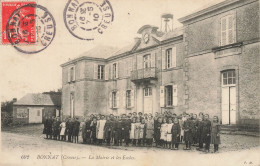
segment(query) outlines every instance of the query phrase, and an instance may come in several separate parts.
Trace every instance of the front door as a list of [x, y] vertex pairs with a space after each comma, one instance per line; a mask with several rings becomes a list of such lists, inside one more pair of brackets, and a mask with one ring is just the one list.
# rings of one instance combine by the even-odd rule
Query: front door
[[233, 70], [231, 71], [229, 71], [223, 72], [222, 77], [222, 101], [221, 99], [222, 107], [222, 124], [236, 124], [236, 116], [237, 112], [236, 105], [236, 95], [235, 76], [235, 71]]
[[150, 114], [148, 113], [153, 113], [153, 109], [152, 105], [153, 107], [152, 92], [152, 88], [150, 87], [146, 87], [148, 88], [144, 88], [144, 94], [143, 92], [144, 96], [144, 113]]

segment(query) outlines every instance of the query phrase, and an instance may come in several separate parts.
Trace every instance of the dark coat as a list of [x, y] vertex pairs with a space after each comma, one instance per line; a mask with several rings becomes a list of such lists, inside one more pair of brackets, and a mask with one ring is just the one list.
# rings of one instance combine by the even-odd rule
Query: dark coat
[[96, 131], [97, 121], [96, 123], [92, 122], [91, 125], [90, 129], [91, 127], [91, 138], [96, 139]]
[[185, 120], [183, 125], [184, 133], [184, 141], [187, 141], [192, 142], [193, 140], [192, 130], [193, 128], [193, 124], [192, 120], [188, 119], [186, 121]]
[[114, 132], [114, 139], [117, 140], [121, 140], [122, 138], [122, 121], [115, 121]]
[[201, 121], [198, 121], [197, 134], [197, 141], [199, 142], [203, 142], [203, 135], [202, 137], [203, 129], [203, 123], [205, 122]]
[[221, 143], [220, 138], [220, 134], [219, 136], [220, 132], [220, 124], [213, 122], [211, 128], [211, 144], [220, 144]]
[[161, 128], [161, 123], [160, 123], [157, 121], [155, 121], [154, 124], [154, 139], [156, 140], [160, 140], [161, 134], [160, 130]]
[[202, 138], [204, 143], [206, 143], [206, 141], [208, 141], [209, 136], [210, 138], [211, 128], [211, 121], [207, 120], [204, 120], [203, 123]]
[[52, 125], [53, 121], [50, 119], [45, 120], [47, 121], [46, 124], [47, 125], [46, 128], [46, 134], [48, 135], [52, 135]]
[[78, 136], [79, 133], [80, 123], [79, 121], [75, 121], [73, 124], [73, 130], [72, 135], [74, 136]]
[[113, 130], [113, 121], [109, 120], [107, 120], [104, 128], [104, 138], [107, 139], [112, 138]]
[[175, 144], [180, 142], [180, 133], [181, 129], [179, 123], [177, 124], [174, 123], [171, 130], [172, 136], [172, 144]]
[[130, 137], [130, 132], [131, 124], [131, 120], [127, 119], [123, 119], [121, 123], [122, 131], [122, 139], [129, 139]]

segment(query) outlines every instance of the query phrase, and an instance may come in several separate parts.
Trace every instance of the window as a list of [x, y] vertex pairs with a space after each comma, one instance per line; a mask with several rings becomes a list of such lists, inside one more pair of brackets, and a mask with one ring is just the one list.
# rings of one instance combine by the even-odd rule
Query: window
[[131, 94], [131, 90], [127, 90], [126, 93], [126, 107], [129, 108], [132, 106], [131, 99], [132, 99]]
[[117, 108], [117, 92], [112, 92], [112, 108]]
[[74, 116], [74, 110], [75, 104], [74, 93], [71, 93], [70, 98], [70, 113], [72, 119]]
[[227, 70], [229, 71], [224, 71], [222, 74], [222, 85], [232, 85], [236, 84], [236, 79], [235, 70]]
[[25, 108], [17, 108], [17, 113], [16, 117], [19, 118], [28, 118], [28, 110]]
[[227, 45], [230, 44], [235, 43], [236, 38], [235, 25], [235, 16], [233, 15], [228, 15], [226, 16], [221, 18], [221, 46]]
[[144, 96], [151, 96], [152, 94], [152, 88], [150, 87], [146, 87], [148, 88], [144, 88]]
[[172, 106], [173, 104], [173, 88], [170, 84], [170, 86], [165, 86], [166, 96], [166, 106]]
[[167, 69], [172, 67], [172, 49], [167, 49], [166, 52], [166, 67]]
[[97, 75], [98, 79], [99, 79], [103, 80], [104, 78], [104, 65], [98, 65], [98, 77]]
[[73, 81], [74, 81], [74, 67], [71, 67], [70, 70], [70, 80]]
[[117, 63], [114, 63], [113, 66], [113, 78], [117, 78], [117, 69], [118, 71], [117, 67]]
[[144, 66], [142, 67], [146, 68], [150, 68], [151, 66], [151, 57], [149, 53], [148, 55], [144, 55], [143, 58], [143, 60]]

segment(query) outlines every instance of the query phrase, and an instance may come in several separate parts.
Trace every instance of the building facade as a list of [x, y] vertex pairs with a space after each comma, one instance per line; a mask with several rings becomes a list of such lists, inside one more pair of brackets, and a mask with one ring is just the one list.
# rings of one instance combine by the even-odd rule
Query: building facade
[[49, 117], [58, 116], [56, 117], [60, 116], [61, 104], [61, 93], [59, 92], [52, 92], [50, 93], [31, 93], [26, 95], [19, 100], [17, 102], [13, 103], [13, 123], [17, 124], [20, 123], [26, 124], [31, 123], [42, 123]]
[[83, 117], [95, 113], [108, 114], [112, 113], [118, 115], [123, 113], [136, 112], [151, 113], [169, 111], [179, 114], [184, 112], [191, 113], [197, 113], [202, 112], [207, 113], [211, 116], [218, 115], [223, 124], [235, 124], [244, 123], [259, 122], [259, 25], [259, 0], [228, 0], [201, 10], [179, 19], [184, 27], [166, 32], [160, 32], [156, 26], [145, 25], [137, 31], [143, 37], [135, 39], [133, 44], [119, 50], [106, 47], [99, 47], [89, 51], [78, 58], [69, 61], [61, 65], [62, 69], [62, 117]]

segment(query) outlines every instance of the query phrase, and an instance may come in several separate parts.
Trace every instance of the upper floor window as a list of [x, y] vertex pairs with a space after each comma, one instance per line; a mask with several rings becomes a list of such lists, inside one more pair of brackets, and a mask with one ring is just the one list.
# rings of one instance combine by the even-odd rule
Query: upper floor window
[[104, 65], [98, 65], [98, 74], [97, 72], [98, 76], [97, 75], [98, 78], [99, 79], [103, 80], [104, 78]]
[[143, 63], [144, 63], [143, 67], [146, 68], [150, 68], [151, 66], [151, 57], [149, 53], [148, 55], [144, 55], [143, 58]]
[[71, 67], [70, 67], [68, 71], [68, 82], [75, 81], [75, 66]]
[[236, 84], [236, 79], [235, 70], [227, 70], [229, 71], [224, 71], [222, 74], [222, 85], [232, 85]]
[[166, 68], [171, 68], [172, 66], [172, 49], [170, 48], [171, 49], [167, 49], [166, 52]]
[[172, 106], [173, 104], [173, 86], [169, 85], [170, 86], [165, 86], [166, 98], [166, 106]]
[[235, 21], [235, 17], [232, 13], [231, 15], [228, 15], [221, 18], [221, 46], [222, 46], [234, 43], [236, 42], [236, 32], [235, 27], [236, 29], [235, 23], [236, 19]]
[[114, 63], [112, 69], [113, 67], [112, 71], [113, 75], [113, 78], [118, 78], [118, 68], [117, 63]]

